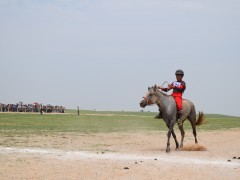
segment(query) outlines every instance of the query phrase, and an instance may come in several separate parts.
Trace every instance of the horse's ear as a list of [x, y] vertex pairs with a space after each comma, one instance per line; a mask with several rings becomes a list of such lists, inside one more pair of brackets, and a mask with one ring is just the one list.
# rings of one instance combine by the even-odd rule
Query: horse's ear
[[150, 90], [150, 87], [148, 87], [148, 90]]
[[157, 85], [155, 83], [154, 88], [155, 93], [157, 90]]

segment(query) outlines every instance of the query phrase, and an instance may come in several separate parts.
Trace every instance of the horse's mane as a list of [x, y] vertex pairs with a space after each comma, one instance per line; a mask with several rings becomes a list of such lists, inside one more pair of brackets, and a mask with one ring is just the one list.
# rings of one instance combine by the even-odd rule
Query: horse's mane
[[164, 91], [157, 90], [157, 92], [167, 97], [170, 97], [172, 95], [169, 95], [163, 92]]

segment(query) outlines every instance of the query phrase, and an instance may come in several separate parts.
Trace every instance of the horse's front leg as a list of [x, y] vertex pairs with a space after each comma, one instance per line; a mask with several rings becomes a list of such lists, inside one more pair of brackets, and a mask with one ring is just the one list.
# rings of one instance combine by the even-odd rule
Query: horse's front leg
[[169, 130], [167, 135], [168, 137], [167, 145], [166, 152], [169, 153], [170, 151], [170, 138], [173, 131], [173, 124], [172, 122], [169, 126]]
[[[176, 145], [176, 150], [180, 149], [179, 148], [179, 143], [178, 143], [176, 135], [174, 129], [172, 129], [172, 135], [175, 141]], [[170, 128], [168, 125], [166, 126], [169, 128]]]

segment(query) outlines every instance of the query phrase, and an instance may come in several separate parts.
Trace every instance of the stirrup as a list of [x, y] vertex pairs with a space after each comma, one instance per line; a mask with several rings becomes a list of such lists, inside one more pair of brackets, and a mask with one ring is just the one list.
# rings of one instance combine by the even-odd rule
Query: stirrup
[[178, 126], [182, 126], [182, 123], [181, 119], [178, 119], [177, 122]]

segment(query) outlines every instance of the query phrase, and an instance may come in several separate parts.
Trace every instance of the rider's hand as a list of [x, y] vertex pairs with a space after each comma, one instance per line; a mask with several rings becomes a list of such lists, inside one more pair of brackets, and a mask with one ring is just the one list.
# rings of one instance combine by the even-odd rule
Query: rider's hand
[[168, 84], [168, 89], [172, 89], [173, 87], [173, 85], [171, 83], [169, 86]]

